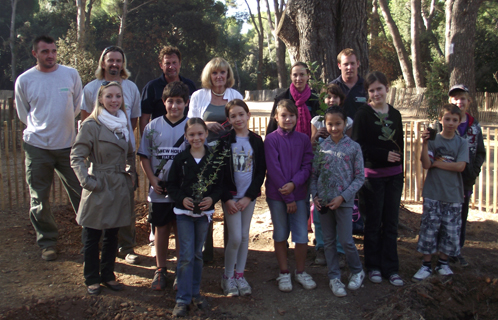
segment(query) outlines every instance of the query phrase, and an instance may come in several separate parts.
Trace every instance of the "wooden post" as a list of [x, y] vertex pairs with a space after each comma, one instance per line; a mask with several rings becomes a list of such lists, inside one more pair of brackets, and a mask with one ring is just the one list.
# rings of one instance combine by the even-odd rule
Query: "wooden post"
[[[1, 147], [0, 150], [0, 198], [1, 208], [3, 212], [5, 209], [6, 195], [4, 191], [3, 171], [3, 165]], [[0, 113], [2, 113], [1, 106], [0, 104]], [[8, 170], [7, 166], [6, 165], [6, 170]]]
[[483, 174], [480, 174], [479, 177], [479, 184], [478, 189], [479, 187], [478, 205], [478, 210], [480, 211], [482, 210], [483, 202], [483, 179]]
[[414, 162], [413, 164], [414, 155], [413, 157], [414, 151], [414, 123], [412, 120], [410, 123], [410, 160], [409, 177], [410, 181], [409, 182], [409, 197], [410, 201], [415, 199], [414, 194], [415, 194], [413, 186], [414, 185], [413, 178], [413, 168]]
[[489, 213], [491, 208], [490, 193], [490, 177], [491, 173], [490, 162], [491, 139], [490, 134], [490, 129], [489, 126], [486, 130], [487, 147], [486, 158], [486, 210]]
[[17, 153], [17, 138], [16, 131], [15, 120], [12, 120], [12, 134], [13, 150], [13, 154], [14, 174], [15, 194], [16, 200], [16, 204], [19, 208], [20, 203], [19, 194], [18, 172], [18, 168], [17, 164], [18, 160]]
[[8, 122], [4, 120], [4, 134], [5, 152], [7, 179], [7, 186], [8, 190], [7, 193], [9, 204], [9, 209], [12, 209], [12, 198], [11, 193], [12, 189], [10, 172], [11, 172], [10, 166], [9, 151], [9, 146], [8, 135], [9, 137]]
[[420, 132], [421, 122], [417, 121], [416, 123], [415, 140], [415, 152], [414, 157], [416, 173], [415, 181], [416, 185], [415, 194], [415, 199], [417, 202], [420, 201], [421, 194], [422, 190], [422, 180], [421, 165], [420, 161], [417, 161], [417, 155], [419, 155], [421, 150], [420, 145]]
[[[493, 201], [493, 213], [497, 213], [498, 190], [498, 155], [497, 151], [498, 145], [498, 129], [494, 129], [494, 139], [493, 156], [493, 160], [494, 164], [493, 169]], [[487, 151], [489, 154], [491, 151], [489, 148]]]
[[403, 201], [406, 201], [407, 199], [407, 192], [408, 188], [407, 187], [407, 183], [408, 177], [406, 173], [407, 163], [407, 139], [408, 125], [406, 122], [404, 125], [404, 139], [403, 158], [403, 164], [405, 179], [403, 194]]
[[23, 143], [23, 138], [24, 124], [20, 122], [20, 129], [21, 153], [21, 160], [22, 174], [24, 175], [22, 179], [23, 202], [23, 206], [29, 203], [28, 200], [30, 200], [30, 196], [28, 197], [29, 192], [27, 184], [25, 177], [26, 170], [25, 165], [25, 155]]
[[260, 117], [258, 118], [259, 122], [258, 128], [259, 132], [260, 137], [262, 133], [262, 131], [261, 133], [262, 129], [262, 118]]
[[490, 97], [488, 92], [485, 92], [484, 95], [484, 111], [488, 111], [490, 108]]
[[269, 124], [268, 117], [264, 117], [265, 121], [264, 129], [264, 133], [265, 137], [267, 133], [268, 122]]

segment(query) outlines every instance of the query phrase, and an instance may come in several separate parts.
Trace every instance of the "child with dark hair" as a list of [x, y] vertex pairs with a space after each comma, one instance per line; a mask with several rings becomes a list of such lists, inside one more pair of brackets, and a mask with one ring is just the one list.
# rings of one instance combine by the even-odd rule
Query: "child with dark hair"
[[421, 155], [421, 160], [423, 168], [428, 170], [422, 194], [424, 198], [423, 209], [417, 250], [424, 255], [422, 266], [412, 278], [414, 282], [423, 280], [430, 276], [432, 272], [431, 261], [432, 255], [439, 252], [439, 259], [435, 270], [438, 274], [446, 276], [453, 274], [448, 264], [448, 257], [460, 255], [460, 246], [459, 241], [461, 225], [461, 210], [464, 197], [463, 179], [461, 174], [469, 160], [469, 150], [467, 141], [455, 133], [461, 121], [462, 115], [460, 110], [456, 105], [447, 104], [442, 107], [440, 115], [440, 120], [442, 124], [442, 132], [436, 135], [435, 140], [429, 140], [430, 136], [429, 130], [425, 130], [422, 134], [423, 144]]

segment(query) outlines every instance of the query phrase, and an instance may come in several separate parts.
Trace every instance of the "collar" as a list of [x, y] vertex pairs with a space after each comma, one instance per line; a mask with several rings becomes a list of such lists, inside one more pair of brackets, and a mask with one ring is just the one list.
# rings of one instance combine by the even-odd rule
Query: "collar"
[[290, 132], [286, 131], [279, 126], [278, 126], [277, 130], [276, 130], [279, 135], [284, 136], [289, 136], [294, 133], [295, 129], [295, 126]]

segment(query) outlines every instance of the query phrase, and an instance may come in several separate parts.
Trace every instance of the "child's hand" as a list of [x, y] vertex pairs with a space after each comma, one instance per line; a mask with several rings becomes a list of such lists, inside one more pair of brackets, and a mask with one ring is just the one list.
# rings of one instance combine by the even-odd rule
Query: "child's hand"
[[210, 197], [207, 197], [203, 198], [199, 205], [200, 209], [203, 211], [207, 210], [212, 206], [213, 202], [212, 198]]
[[286, 184], [277, 190], [283, 195], [287, 195], [292, 193], [293, 192], [295, 188], [295, 184], [292, 182], [288, 182], [290, 183], [286, 183]]
[[430, 131], [427, 129], [421, 132], [421, 136], [423, 143], [424, 144], [428, 144], [428, 143], [430, 136]]
[[236, 205], [239, 211], [243, 211], [248, 206], [251, 201], [252, 200], [248, 197], [243, 197], [237, 201]]
[[321, 209], [321, 204], [320, 204], [322, 200], [322, 199], [317, 196], [316, 197], [315, 196], [313, 200], [314, 202], [315, 207], [319, 212]]
[[341, 196], [337, 196], [329, 203], [327, 205], [331, 210], [335, 210], [336, 209], [344, 202], [344, 198]]
[[151, 185], [153, 188], [154, 192], [158, 194], [162, 194], [163, 190], [159, 185], [159, 181], [162, 181], [156, 176], [154, 176], [150, 181]]
[[320, 137], [325, 139], [326, 138], [330, 135], [329, 134], [327, 131], [326, 127], [324, 127], [319, 129], [318, 129], [313, 137], [313, 141], [318, 141], [318, 140]]
[[223, 130], [223, 126], [217, 122], [209, 122], [205, 125], [207, 125], [208, 130], [212, 132], [217, 133]]
[[388, 156], [388, 162], [397, 162], [401, 161], [401, 155], [395, 152], [391, 151], [389, 151]]
[[294, 201], [290, 203], [287, 203], [287, 213], [292, 214], [296, 212], [297, 210], [297, 206], [295, 201]]
[[225, 204], [226, 211], [231, 215], [236, 213], [240, 210], [237, 207], [236, 202], [233, 200], [228, 200]]
[[189, 197], [185, 197], [182, 202], [184, 207], [188, 210], [193, 210], [194, 208], [193, 199]]

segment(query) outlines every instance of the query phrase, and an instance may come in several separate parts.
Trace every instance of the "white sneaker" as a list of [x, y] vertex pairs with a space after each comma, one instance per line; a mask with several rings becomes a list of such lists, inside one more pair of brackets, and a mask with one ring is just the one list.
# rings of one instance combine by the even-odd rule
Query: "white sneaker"
[[413, 283], [414, 282], [418, 282], [423, 280], [427, 278], [431, 275], [432, 271], [430, 267], [424, 266], [422, 266], [412, 278]]
[[447, 276], [453, 274], [452, 270], [450, 269], [449, 265], [440, 265], [435, 268], [435, 271], [437, 271], [439, 275]]
[[298, 274], [295, 272], [295, 280], [300, 283], [303, 287], [305, 289], [312, 289], [316, 288], [316, 284], [312, 277], [304, 271], [302, 273]]
[[348, 289], [352, 290], [356, 290], [360, 288], [365, 277], [365, 273], [362, 269], [359, 273], [353, 274], [350, 275], [348, 286]]
[[290, 272], [285, 274], [280, 273], [278, 278], [276, 279], [278, 283], [279, 289], [280, 291], [284, 292], [288, 292], [292, 291], [292, 284]]
[[240, 277], [242, 278], [235, 278], [235, 280], [237, 287], [239, 291], [240, 296], [247, 296], [252, 294], [252, 290], [249, 284], [244, 277]]
[[341, 279], [331, 279], [329, 283], [329, 286], [335, 296], [339, 297], [343, 297], [347, 295], [347, 293], [345, 289], [345, 285], [339, 280]]
[[225, 295], [229, 297], [237, 296], [239, 295], [239, 291], [237, 287], [237, 284], [234, 277], [227, 278], [224, 274], [221, 280], [221, 286], [223, 290]]

